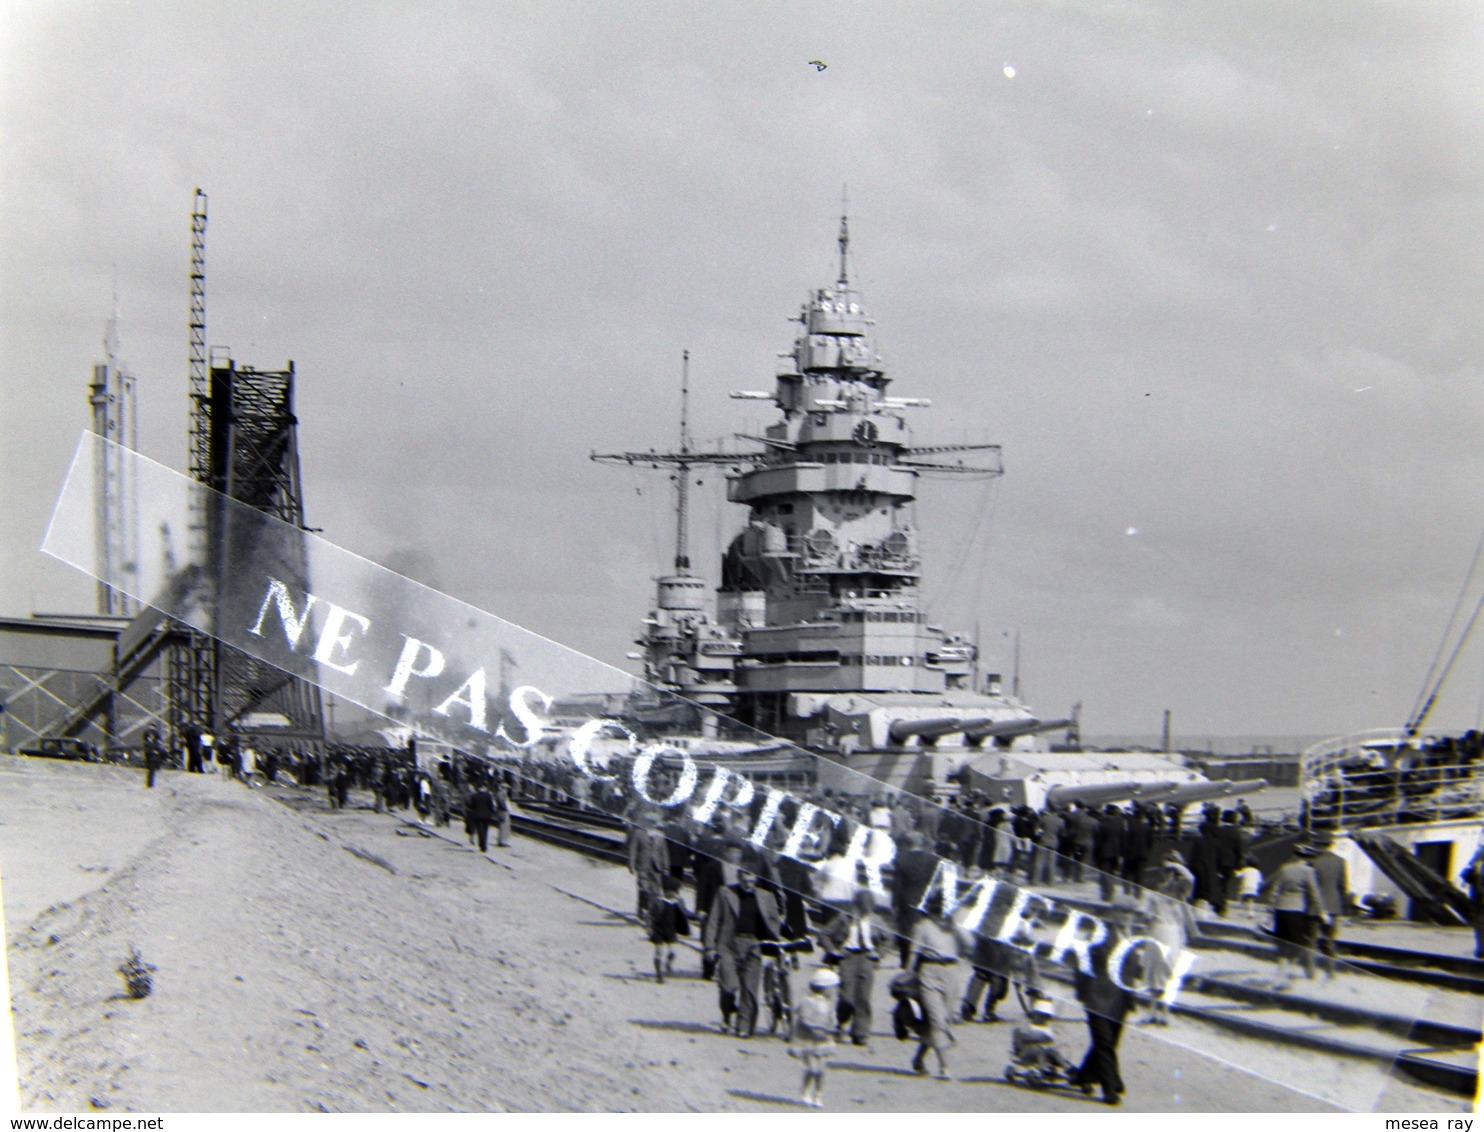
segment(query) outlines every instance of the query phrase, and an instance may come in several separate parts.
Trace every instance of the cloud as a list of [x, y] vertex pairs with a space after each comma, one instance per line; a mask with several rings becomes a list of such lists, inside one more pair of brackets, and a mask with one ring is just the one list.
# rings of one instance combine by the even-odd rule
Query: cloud
[[[669, 556], [664, 482], [591, 465], [587, 454], [674, 443], [680, 349], [691, 348], [693, 429], [707, 438], [760, 427], [771, 412], [727, 401], [730, 388], [766, 388], [804, 292], [835, 277], [834, 225], [842, 182], [850, 185], [854, 264], [898, 393], [936, 402], [911, 421], [920, 439], [1003, 441], [1008, 475], [990, 491], [927, 487], [920, 511], [938, 546], [925, 587], [949, 604], [943, 620], [1024, 628], [1050, 701], [1102, 698], [1110, 727], [1152, 718], [1178, 694], [1178, 715], [1244, 730], [1337, 728], [1372, 705], [1381, 649], [1389, 687], [1430, 643], [1421, 627], [1449, 601], [1478, 526], [1484, 152], [1476, 12], [1460, 6], [1124, 5], [858, 5], [848, 16], [773, 6], [377, 6], [246, 10], [171, 5], [8, 9], [0, 126], [1, 479], [11, 537], [0, 551], [0, 603], [11, 613], [68, 588], [33, 553], [77, 431], [118, 265], [126, 355], [140, 377], [146, 452], [180, 464], [185, 438], [187, 214], [197, 184], [212, 194], [207, 246], [208, 338], [264, 369], [295, 360], [309, 521], [362, 554], [411, 553], [454, 593], [612, 661], [623, 656]], [[695, 559], [704, 572], [741, 515], [714, 501], [698, 503]]]

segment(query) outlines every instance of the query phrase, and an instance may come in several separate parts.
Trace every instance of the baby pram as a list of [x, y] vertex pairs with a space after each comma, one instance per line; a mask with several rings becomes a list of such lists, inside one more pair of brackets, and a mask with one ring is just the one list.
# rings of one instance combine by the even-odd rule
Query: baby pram
[[1027, 1018], [1012, 1031], [1012, 1059], [1005, 1071], [1005, 1080], [1035, 1088], [1047, 1088], [1070, 1083], [1071, 1065], [1057, 1047], [1051, 1024], [1056, 1014], [1052, 1000], [1034, 991], [1024, 995], [1017, 988]]
[[772, 1034], [779, 1031], [786, 1037], [791, 1030], [794, 1010], [789, 971], [790, 966], [797, 966], [799, 953], [813, 951], [812, 943], [807, 939], [763, 942], [758, 947], [764, 957], [763, 978], [763, 1002], [768, 1012], [767, 1033]]

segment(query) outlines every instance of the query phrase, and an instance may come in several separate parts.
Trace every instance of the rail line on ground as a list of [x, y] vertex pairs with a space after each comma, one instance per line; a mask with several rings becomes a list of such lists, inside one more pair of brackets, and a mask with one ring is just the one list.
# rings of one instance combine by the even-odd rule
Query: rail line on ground
[[[1206, 977], [1192, 984], [1206, 997], [1222, 1000], [1222, 1004], [1179, 1003], [1176, 1012], [1204, 1023], [1263, 1040], [1300, 1045], [1390, 1063], [1410, 1078], [1455, 1094], [1472, 1096], [1477, 1088], [1477, 1068], [1448, 1059], [1449, 1053], [1468, 1049], [1482, 1040], [1478, 1030], [1419, 1019], [1398, 1029], [1400, 1020], [1343, 1011], [1301, 996]], [[1363, 943], [1341, 943], [1346, 964], [1371, 974], [1484, 997], [1484, 961]], [[627, 864], [626, 846], [619, 838], [627, 828], [622, 819], [564, 804], [525, 802], [522, 816], [514, 817], [514, 828], [532, 837], [612, 863]], [[1314, 1020], [1328, 1015], [1336, 1028], [1327, 1034], [1242, 1013], [1242, 1003], [1257, 1007], [1258, 1002], [1287, 1016]], [[1222, 948], [1267, 956], [1271, 951], [1255, 933], [1244, 932], [1207, 938]], [[1401, 1050], [1365, 1038], [1366, 1031], [1431, 1048]]]

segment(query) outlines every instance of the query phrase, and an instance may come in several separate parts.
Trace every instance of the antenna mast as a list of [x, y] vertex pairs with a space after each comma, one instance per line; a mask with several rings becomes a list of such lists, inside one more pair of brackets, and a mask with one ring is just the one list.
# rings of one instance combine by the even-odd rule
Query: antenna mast
[[843, 288], [848, 287], [847, 256], [849, 243], [848, 220], [848, 203], [845, 190], [842, 186], [842, 212], [839, 233], [837, 238], [839, 246], [840, 262], [840, 271], [837, 285]]
[[691, 449], [688, 419], [688, 379], [689, 353], [686, 349], [683, 354], [680, 447], [676, 452], [634, 452], [607, 454], [592, 453], [590, 458], [599, 462], [644, 466], [655, 468], [673, 468], [676, 487], [676, 548], [674, 565], [678, 576], [690, 577], [690, 561], [688, 553], [688, 528], [689, 476], [692, 468], [708, 465], [733, 465], [753, 458], [746, 454], [719, 452], [697, 452]]
[[188, 473], [199, 482], [208, 483], [210, 475], [210, 438], [208, 414], [209, 388], [205, 342], [205, 302], [204, 239], [207, 222], [207, 195], [199, 187], [195, 190], [191, 222], [190, 321], [190, 393], [191, 403], [189, 459]]
[[680, 574], [688, 574], [690, 566], [688, 551], [688, 515], [689, 475], [690, 465], [687, 459], [690, 453], [688, 427], [688, 372], [689, 354], [688, 349], [683, 351], [680, 444], [680, 459], [676, 466], [677, 498], [677, 514], [675, 567]]
[[[206, 194], [197, 188], [190, 214], [190, 437], [185, 455], [185, 474], [199, 484], [211, 484], [211, 379], [206, 371]], [[190, 529], [187, 533], [188, 559], [206, 565], [206, 500], [193, 490], [190, 500]]]
[[[207, 220], [207, 196], [200, 188], [195, 190], [191, 220], [190, 308], [190, 414], [187, 461], [187, 474], [198, 483], [211, 484], [212, 456], [210, 388], [205, 345], [205, 302], [204, 239]], [[217, 649], [211, 637], [188, 627], [183, 639], [169, 649], [167, 668], [167, 694], [172, 742], [182, 742], [190, 727], [212, 734], [219, 730]], [[186, 539], [186, 560], [205, 569], [209, 559], [208, 506], [203, 492], [193, 491], [189, 499]]]
[[1020, 666], [1021, 653], [1020, 634], [1018, 628], [1015, 633], [1014, 642], [1012, 680], [1012, 696], [1018, 700], [1021, 693]]

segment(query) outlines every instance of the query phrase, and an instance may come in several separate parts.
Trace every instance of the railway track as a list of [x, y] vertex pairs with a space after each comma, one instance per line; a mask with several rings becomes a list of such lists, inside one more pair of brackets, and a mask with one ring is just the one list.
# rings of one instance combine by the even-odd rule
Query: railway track
[[1365, 943], [1340, 941], [1338, 947], [1342, 958], [1349, 965], [1372, 974], [1472, 994], [1484, 998], [1484, 960], [1425, 952]]
[[[1217, 979], [1202, 979], [1176, 1009], [1191, 1018], [1263, 1040], [1305, 1046], [1390, 1063], [1411, 1078], [1455, 1094], [1473, 1096], [1478, 1078], [1471, 1056], [1460, 1056], [1481, 1040], [1478, 1030], [1420, 1020], [1412, 1021], [1328, 1009], [1324, 1003]], [[1367, 973], [1484, 997], [1484, 961], [1356, 942], [1340, 944], [1346, 963]], [[612, 863], [626, 864], [625, 822], [613, 816], [551, 803], [524, 803], [513, 827], [532, 837]], [[1212, 937], [1217, 946], [1239, 952], [1269, 954], [1272, 946], [1248, 928]], [[1428, 1047], [1398, 1050], [1397, 1041]]]
[[616, 831], [621, 834], [626, 833], [627, 825], [622, 818], [599, 811], [585, 810], [571, 804], [530, 800], [518, 800], [517, 804], [520, 811], [531, 817], [597, 829]]
[[546, 814], [511, 813], [512, 830], [541, 841], [609, 863], [627, 865], [628, 857], [624, 840], [609, 831]]
[[[1338, 940], [1339, 957], [1348, 966], [1377, 976], [1484, 997], [1484, 960], [1359, 942]], [[1250, 926], [1207, 922], [1201, 922], [1203, 936], [1219, 949], [1259, 956], [1270, 955], [1274, 944], [1270, 937]]]

